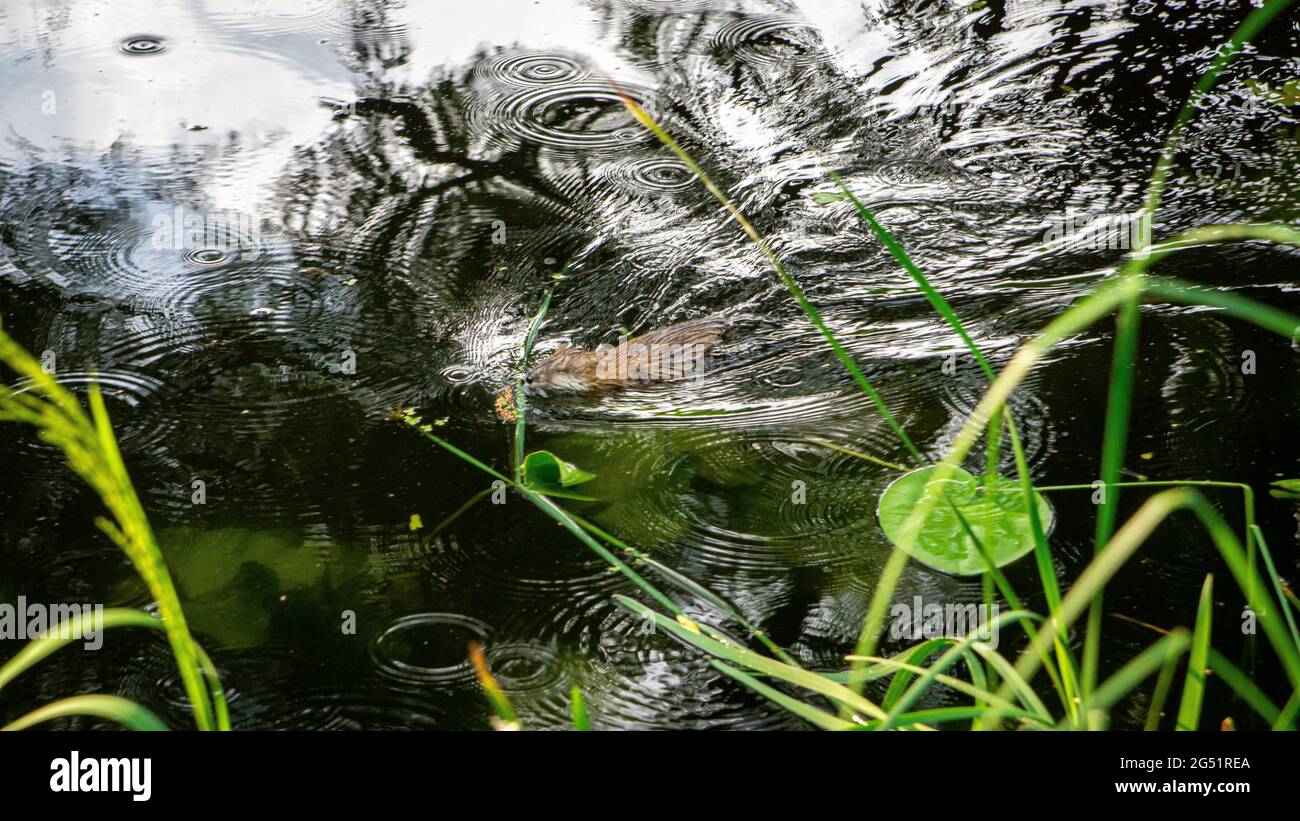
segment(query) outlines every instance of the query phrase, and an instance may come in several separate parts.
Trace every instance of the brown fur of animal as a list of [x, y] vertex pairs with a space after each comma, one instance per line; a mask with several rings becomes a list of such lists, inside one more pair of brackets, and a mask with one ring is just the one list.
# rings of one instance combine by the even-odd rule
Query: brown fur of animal
[[719, 318], [704, 318], [649, 332], [630, 340], [623, 340], [616, 346], [602, 345], [595, 351], [576, 350], [567, 345], [561, 346], [547, 359], [531, 370], [525, 378], [525, 392], [545, 397], [552, 392], [574, 394], [603, 393], [635, 386], [680, 381], [701, 376], [706, 368], [707, 359], [718, 345], [727, 338], [731, 328], [727, 321]]

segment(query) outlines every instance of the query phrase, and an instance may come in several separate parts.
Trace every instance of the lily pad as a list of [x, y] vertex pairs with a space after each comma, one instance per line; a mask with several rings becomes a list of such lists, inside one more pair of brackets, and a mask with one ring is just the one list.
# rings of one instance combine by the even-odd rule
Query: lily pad
[[[907, 473], [890, 484], [880, 498], [877, 515], [886, 536], [897, 545], [907, 518], [924, 497], [943, 494], [920, 529], [916, 543], [908, 552], [914, 559], [932, 568], [954, 575], [975, 575], [986, 571], [987, 564], [963, 523], [962, 518], [998, 567], [1011, 563], [1034, 549], [1034, 542], [1029, 513], [1018, 482], [998, 476], [989, 484], [958, 467], [947, 481], [932, 481], [939, 466], [930, 466]], [[1033, 495], [1039, 517], [1045, 532], [1050, 532], [1054, 516], [1051, 506], [1036, 490]]]

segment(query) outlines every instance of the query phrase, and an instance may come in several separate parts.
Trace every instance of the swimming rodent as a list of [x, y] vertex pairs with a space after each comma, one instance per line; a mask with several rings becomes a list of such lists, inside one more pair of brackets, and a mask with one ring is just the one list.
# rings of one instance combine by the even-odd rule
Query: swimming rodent
[[702, 376], [707, 360], [719, 344], [730, 337], [733, 329], [729, 321], [714, 316], [685, 322], [650, 332], [629, 340], [624, 339], [616, 346], [602, 345], [595, 351], [581, 351], [564, 344], [525, 376], [525, 393], [545, 396], [551, 393], [586, 394], [609, 392], [634, 386], [679, 381]]

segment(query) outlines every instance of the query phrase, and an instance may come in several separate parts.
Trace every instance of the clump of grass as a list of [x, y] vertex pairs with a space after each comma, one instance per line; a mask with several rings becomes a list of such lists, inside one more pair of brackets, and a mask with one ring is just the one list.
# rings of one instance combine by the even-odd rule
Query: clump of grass
[[[98, 494], [109, 514], [95, 519], [100, 530], [125, 553], [159, 607], [160, 620], [139, 611], [113, 609], [105, 611], [103, 627], [136, 626], [162, 630], [169, 641], [198, 730], [229, 729], [229, 718], [223, 691], [216, 669], [190, 632], [173, 582], [122, 459], [101, 393], [93, 384], [89, 390], [89, 415], [76, 398], [45, 371], [37, 361], [0, 328], [0, 359], [29, 384], [19, 389], [0, 384], [0, 420], [21, 422], [33, 426], [42, 440], [62, 450], [70, 468]], [[164, 729], [161, 721], [144, 707], [112, 696], [79, 696], [52, 703], [11, 723], [6, 729], [20, 729], [45, 720], [76, 714], [100, 716], [137, 729]], [[52, 625], [46, 636], [35, 639], [0, 670], [0, 687], [68, 642], [59, 636], [76, 634], [77, 624]]]

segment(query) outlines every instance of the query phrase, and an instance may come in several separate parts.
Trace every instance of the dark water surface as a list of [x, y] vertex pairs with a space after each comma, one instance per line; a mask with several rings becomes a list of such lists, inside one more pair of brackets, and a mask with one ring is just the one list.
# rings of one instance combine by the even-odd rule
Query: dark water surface
[[[472, 3], [251, 0], [217, 3], [0, 1], [0, 301], [5, 327], [79, 391], [98, 373], [133, 478], [165, 549], [193, 626], [221, 669], [237, 728], [482, 728], [489, 712], [465, 655], [477, 640], [529, 728], [566, 727], [570, 686], [581, 686], [598, 728], [791, 728], [801, 723], [610, 603], [634, 588], [519, 497], [476, 506], [434, 540], [425, 534], [486, 485], [485, 477], [387, 417], [412, 405], [460, 447], [504, 468], [512, 430], [493, 414], [493, 396], [516, 375], [530, 315], [566, 263], [538, 348], [590, 346], [710, 313], [735, 317], [741, 332], [708, 380], [586, 401], [539, 401], [529, 439], [600, 475], [575, 509], [726, 598], [814, 669], [841, 669], [889, 549], [875, 521], [875, 500], [896, 473], [818, 442], [905, 462], [908, 455], [832, 356], [764, 261], [686, 169], [624, 111], [610, 77], [666, 124], [757, 222], [926, 455], [937, 460], [986, 387], [953, 335], [845, 202], [825, 201], [837, 169], [951, 301], [995, 365], [1125, 258], [1071, 231], [1058, 243], [1043, 237], [1072, 216], [1131, 216], [1175, 111], [1246, 8], [1239, 2], [731, 2], [707, 0], [482, 0]], [[1213, 311], [1146, 304], [1127, 477], [1266, 482], [1300, 474], [1298, 348]], [[1197, 116], [1153, 235], [1157, 242], [1198, 224], [1300, 219], [1297, 122], [1300, 16], [1291, 12], [1236, 61]], [[0, 598], [150, 606], [129, 564], [92, 526], [100, 505], [30, 429], [6, 424], [0, 431]], [[1012, 401], [1036, 483], [1088, 483], [1096, 476], [1110, 354], [1109, 322], [1058, 348]], [[1163, 627], [1191, 623], [1205, 572], [1220, 578], [1215, 641], [1230, 658], [1241, 656], [1240, 599], [1209, 541], [1188, 519], [1164, 525], [1108, 590], [1107, 611]], [[164, 640], [121, 631], [96, 654], [63, 651], [0, 695], [0, 723], [51, 699], [80, 692], [120, 693], [184, 727], [190, 715]], [[1296, 252], [1249, 244], [1179, 251], [1163, 267], [1168, 273], [1300, 311]], [[1068, 584], [1090, 557], [1094, 510], [1086, 493], [1055, 494], [1057, 569]], [[980, 583], [911, 565], [897, 600], [978, 602]], [[1296, 574], [1295, 506], [1261, 495], [1258, 515], [1286, 577]], [[1154, 640], [1149, 629], [1108, 617], [1103, 655], [1111, 670]], [[1031, 558], [1007, 568], [1022, 593], [1038, 587]], [[1212, 683], [1207, 716], [1245, 715]], [[1141, 724], [1147, 702], [1139, 693], [1116, 713], [1120, 725]], [[1212, 500], [1239, 524], [1239, 496], [1222, 492]], [[1277, 698], [1286, 692], [1265, 661], [1258, 679]], [[687, 612], [713, 621], [706, 603], [679, 596]], [[792, 502], [792, 482], [806, 484], [806, 504]]]

